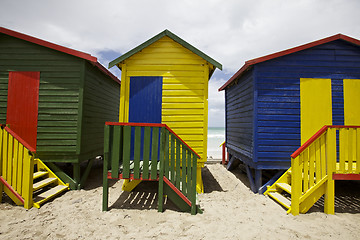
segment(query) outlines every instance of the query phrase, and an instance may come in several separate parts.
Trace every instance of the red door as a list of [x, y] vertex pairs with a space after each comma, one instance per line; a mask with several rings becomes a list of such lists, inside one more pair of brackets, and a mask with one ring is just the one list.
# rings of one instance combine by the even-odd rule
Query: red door
[[39, 88], [40, 72], [10, 72], [9, 75], [8, 91], [7, 112], [7, 116], [6, 123], [12, 131], [13, 131], [33, 148], [36, 149], [37, 137], [38, 104], [39, 92]]

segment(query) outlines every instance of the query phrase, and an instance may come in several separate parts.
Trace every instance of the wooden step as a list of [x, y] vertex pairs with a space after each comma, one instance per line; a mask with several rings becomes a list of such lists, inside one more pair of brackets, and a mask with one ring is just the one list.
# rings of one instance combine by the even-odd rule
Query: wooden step
[[51, 184], [57, 181], [57, 178], [46, 178], [38, 182], [33, 184], [33, 191], [35, 191], [46, 186]]
[[52, 188], [47, 191], [40, 194], [34, 198], [34, 207], [39, 208], [40, 208], [40, 205], [52, 198], [65, 191], [68, 189], [68, 186], [64, 185], [59, 185], [57, 186]]
[[289, 184], [285, 183], [276, 183], [276, 186], [290, 194], [291, 194], [291, 186]]
[[45, 171], [37, 171], [39, 172], [34, 172], [33, 177], [34, 180], [41, 177], [45, 176], [49, 173]]
[[279, 203], [286, 208], [289, 209], [291, 205], [291, 201], [279, 193], [277, 192], [268, 192], [268, 195]]

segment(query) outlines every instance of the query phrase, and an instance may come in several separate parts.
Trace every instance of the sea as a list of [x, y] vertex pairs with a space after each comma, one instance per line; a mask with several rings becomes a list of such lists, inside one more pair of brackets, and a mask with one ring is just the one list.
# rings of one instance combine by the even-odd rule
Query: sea
[[222, 149], [220, 146], [225, 140], [225, 128], [223, 127], [208, 127], [208, 134], [207, 151], [207, 155], [208, 159], [221, 159], [222, 157]]

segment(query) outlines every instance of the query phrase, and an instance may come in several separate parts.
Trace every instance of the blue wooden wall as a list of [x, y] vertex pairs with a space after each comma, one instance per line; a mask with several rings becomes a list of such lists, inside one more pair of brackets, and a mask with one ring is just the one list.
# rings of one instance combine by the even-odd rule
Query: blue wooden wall
[[226, 89], [225, 93], [226, 109], [226, 145], [229, 151], [230, 150], [234, 152], [232, 153], [242, 160], [247, 162], [253, 160], [253, 137], [254, 129], [253, 131], [254, 99], [253, 76], [251, 71], [249, 71], [231, 87]]
[[[342, 80], [347, 78], [354, 79], [360, 79], [360, 48], [342, 40], [337, 40], [332, 42], [254, 65], [251, 72], [240, 77], [238, 83], [226, 88], [226, 138], [228, 149], [244, 157], [250, 157], [252, 152], [252, 160], [249, 165], [257, 169], [287, 169], [290, 165], [291, 160], [290, 156], [300, 145], [300, 78], [332, 78], [333, 112], [333, 124], [344, 124], [343, 107], [343, 93]], [[241, 114], [241, 110], [245, 108], [250, 105], [254, 112], [253, 116]], [[254, 134], [244, 134], [246, 127], [252, 130]], [[255, 144], [249, 149], [252, 140]], [[235, 98], [231, 97], [236, 95], [242, 96]], [[248, 122], [253, 119], [252, 125]], [[249, 100], [253, 99], [252, 104]], [[239, 102], [245, 100], [243, 103]]]

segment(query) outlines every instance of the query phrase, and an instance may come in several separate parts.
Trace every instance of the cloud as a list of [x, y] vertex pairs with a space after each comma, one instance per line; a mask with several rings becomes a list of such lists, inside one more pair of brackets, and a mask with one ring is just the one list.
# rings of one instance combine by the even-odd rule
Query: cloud
[[[280, 0], [259, 0], [255, 1], [235, 0], [200, 0], [196, 1], [190, 0], [179, 1], [157, 0], [152, 1], [144, 0], [135, 1], [115, 0], [102, 1], [88, 0], [69, 0], [57, 1], [39, 0], [35, 1], [19, 0], [1, 0], [0, 21], [2, 26], [78, 50], [90, 53], [98, 58], [101, 63], [106, 66], [108, 62], [114, 59], [112, 53], [122, 54], [137, 46], [165, 29], [168, 29], [216, 60], [223, 64], [223, 75], [214, 75], [209, 85], [209, 119], [216, 119], [213, 124], [220, 122], [220, 107], [222, 103], [216, 90], [218, 84], [225, 81], [225, 77], [231, 77], [247, 60], [289, 48], [336, 34], [341, 33], [360, 39], [360, 29], [358, 25], [360, 21], [360, 1], [356, 0], [300, 0], [296, 1]], [[119, 77], [120, 71], [110, 69]]]

